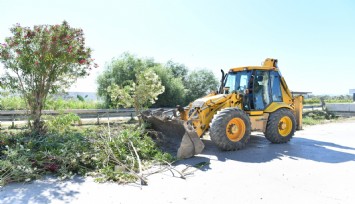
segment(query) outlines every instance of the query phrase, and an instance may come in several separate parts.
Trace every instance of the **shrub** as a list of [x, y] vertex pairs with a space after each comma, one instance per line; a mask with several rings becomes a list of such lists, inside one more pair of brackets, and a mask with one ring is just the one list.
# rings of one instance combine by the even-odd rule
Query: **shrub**
[[[171, 162], [174, 158], [170, 155], [160, 151], [150, 137], [143, 134], [143, 129], [138, 128], [134, 125], [123, 125], [110, 128], [96, 127], [83, 129], [73, 128], [69, 131], [62, 131], [68, 128], [68, 123], [64, 122], [60, 126], [53, 125], [46, 135], [40, 136], [33, 135], [33, 133], [27, 131], [9, 132], [2, 132], [0, 135], [0, 185], [4, 185], [11, 182], [27, 182], [49, 173], [56, 175], [62, 179], [70, 178], [76, 174], [83, 175], [89, 174], [95, 176], [97, 181], [115, 181], [121, 183], [131, 182], [140, 178], [139, 172], [143, 169], [157, 163]], [[61, 119], [53, 119], [57, 121], [61, 121]]]
[[31, 180], [39, 177], [40, 170], [33, 166], [32, 160], [30, 159], [32, 154], [30, 149], [28, 149], [24, 146], [20, 144], [16, 143], [17, 144], [11, 146], [7, 145], [2, 146], [2, 152], [0, 158], [0, 186], [7, 184], [5, 183], [24, 181], [31, 181]]
[[48, 129], [52, 132], [58, 132], [62, 133], [67, 131], [70, 130], [70, 125], [76, 122], [78, 122], [80, 121], [80, 117], [76, 114], [72, 113], [64, 114], [63, 112], [56, 116], [52, 116], [48, 115], [45, 117], [47, 120], [46, 125]]
[[321, 123], [327, 120], [335, 119], [336, 117], [334, 114], [326, 111], [315, 110], [315, 111], [304, 112], [303, 115], [303, 124], [308, 125], [313, 125]]
[[[95, 175], [98, 181], [106, 181], [108, 180], [123, 183], [138, 179], [137, 174], [140, 170], [139, 162], [142, 162], [143, 167], [148, 167], [155, 162], [160, 163], [166, 161], [168, 162], [173, 160], [173, 157], [169, 154], [161, 152], [151, 138], [144, 134], [143, 133], [143, 129], [139, 128], [134, 128], [134, 125], [128, 125], [122, 129], [116, 128], [110, 131], [109, 135], [107, 131], [100, 131], [97, 138], [93, 140], [93, 145], [94, 149], [101, 150], [97, 152], [98, 160], [101, 161], [98, 165], [99, 170]], [[94, 134], [92, 138], [96, 138]]]

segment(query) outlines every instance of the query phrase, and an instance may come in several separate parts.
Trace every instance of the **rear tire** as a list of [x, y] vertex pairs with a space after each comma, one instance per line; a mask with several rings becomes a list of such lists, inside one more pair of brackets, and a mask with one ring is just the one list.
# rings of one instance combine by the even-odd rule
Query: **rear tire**
[[280, 143], [285, 143], [289, 141], [293, 137], [296, 127], [296, 122], [295, 115], [288, 109], [282, 108], [270, 114], [267, 124], [265, 134], [265, 136], [270, 142], [279, 144]]
[[225, 108], [217, 113], [214, 117], [211, 123], [210, 128], [210, 136], [213, 143], [222, 150], [229, 151], [234, 150], [238, 150], [244, 147], [247, 142], [248, 142], [250, 138], [251, 128], [250, 120], [247, 114], [241, 110], [237, 108]]

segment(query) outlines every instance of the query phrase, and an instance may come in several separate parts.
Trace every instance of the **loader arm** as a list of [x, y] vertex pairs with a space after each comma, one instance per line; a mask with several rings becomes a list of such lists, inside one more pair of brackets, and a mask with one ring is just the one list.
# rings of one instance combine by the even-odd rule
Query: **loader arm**
[[[237, 107], [241, 108], [242, 100], [242, 95], [237, 93], [233, 93], [229, 94], [215, 94], [211, 96], [202, 98], [195, 101], [190, 105], [190, 116], [186, 120], [191, 123], [197, 134], [200, 137], [208, 130], [210, 122], [215, 114], [220, 110], [229, 107]], [[182, 113], [182, 115], [186, 113]]]

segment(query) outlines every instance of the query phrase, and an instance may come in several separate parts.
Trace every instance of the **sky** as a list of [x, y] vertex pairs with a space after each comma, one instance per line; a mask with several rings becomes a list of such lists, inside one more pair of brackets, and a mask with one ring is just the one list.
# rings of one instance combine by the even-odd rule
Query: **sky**
[[[169, 60], [186, 65], [190, 70], [201, 69], [207, 69], [213, 71], [219, 80], [221, 68], [226, 71], [233, 67], [253, 65], [261, 65], [265, 58], [276, 58], [280, 69], [289, 87], [293, 91], [311, 92], [315, 94], [348, 94], [350, 89], [355, 89], [355, 1], [349, 0], [268, 0], [169, 0], [134, 1], [110, 0], [63, 0], [59, 1], [45, 0], [0, 0], [0, 43], [4, 42], [5, 37], [10, 36], [9, 28], [18, 22], [22, 26], [31, 26], [42, 24], [59, 24], [65, 19], [71, 26], [83, 28], [86, 39], [86, 45], [93, 49], [92, 56], [100, 67], [92, 71], [91, 75], [85, 79], [81, 79], [68, 91], [96, 91], [96, 78], [114, 58], [118, 58], [123, 52], [129, 52], [141, 58], [154, 58], [156, 62], [165, 63]], [[0, 65], [0, 73], [4, 70]]]

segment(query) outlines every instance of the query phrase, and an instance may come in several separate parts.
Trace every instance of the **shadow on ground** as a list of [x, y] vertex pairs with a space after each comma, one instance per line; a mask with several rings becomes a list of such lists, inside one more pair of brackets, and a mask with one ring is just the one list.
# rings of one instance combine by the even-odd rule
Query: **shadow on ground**
[[80, 177], [76, 177], [72, 180], [64, 182], [59, 181], [53, 177], [46, 177], [42, 179], [34, 181], [31, 185], [27, 184], [19, 183], [12, 183], [0, 189], [0, 203], [3, 204], [28, 203], [50, 203], [54, 200], [52, 199], [59, 200], [64, 203], [70, 203], [77, 194], [80, 192], [75, 190], [70, 190], [67, 186], [73, 183], [79, 184], [84, 182], [84, 178]]
[[[205, 148], [201, 155], [198, 155], [192, 158], [180, 161], [177, 163], [180, 164], [193, 165], [200, 162], [210, 162], [210, 156], [215, 156], [220, 161], [232, 160], [237, 161], [251, 163], [258, 163], [269, 162], [276, 159], [281, 160], [286, 157], [296, 160], [302, 159], [325, 163], [340, 163], [344, 162], [355, 161], [355, 148], [340, 145], [333, 143], [320, 141], [298, 137], [293, 138], [289, 143], [283, 144], [271, 144], [261, 133], [256, 135], [252, 135], [249, 142], [244, 149], [237, 151], [221, 151], [213, 144], [211, 140], [204, 139]], [[200, 170], [207, 170], [210, 168], [207, 167]]]

